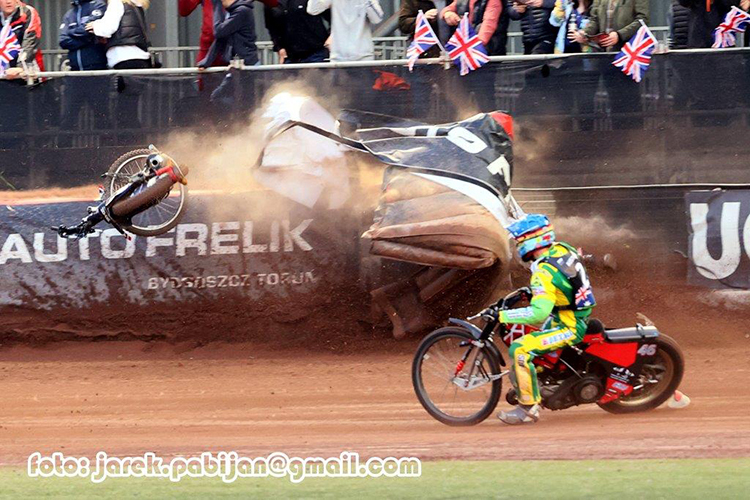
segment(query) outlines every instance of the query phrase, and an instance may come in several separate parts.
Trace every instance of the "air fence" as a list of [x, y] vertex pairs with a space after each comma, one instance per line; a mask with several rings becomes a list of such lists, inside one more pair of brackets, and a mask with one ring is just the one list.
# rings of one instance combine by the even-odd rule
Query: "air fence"
[[361, 275], [366, 251], [358, 237], [372, 220], [372, 207], [342, 211], [305, 208], [271, 192], [196, 193], [179, 227], [163, 237], [125, 239], [111, 229], [77, 242], [57, 240], [48, 228], [61, 222], [74, 223], [89, 203], [85, 197], [58, 199], [62, 189], [93, 184], [118, 154], [153, 143], [166, 144], [175, 132], [194, 131], [215, 138], [215, 147], [222, 148], [222, 138], [247, 120], [268, 95], [280, 89], [308, 92], [334, 112], [345, 107], [437, 124], [497, 109], [508, 111], [515, 120], [513, 192], [525, 210], [546, 212], [556, 217], [597, 217], [610, 227], [626, 227], [667, 257], [682, 254], [691, 258], [684, 280], [712, 287], [747, 288], [750, 245], [750, 171], [748, 167], [750, 114], [750, 49], [674, 51], [656, 54], [643, 82], [638, 85], [611, 66], [612, 55], [496, 57], [487, 65], [465, 77], [443, 60], [423, 61], [410, 73], [401, 60], [354, 63], [215, 68], [199, 73], [192, 68], [81, 73], [48, 72], [32, 85], [0, 82], [0, 200], [0, 275], [2, 279], [0, 306], [44, 310], [87, 308], [93, 303], [120, 301], [145, 307], [159, 303], [187, 303], [251, 299], [253, 310], [261, 315], [279, 311], [290, 299], [304, 311], [330, 307], [331, 290], [349, 290]]

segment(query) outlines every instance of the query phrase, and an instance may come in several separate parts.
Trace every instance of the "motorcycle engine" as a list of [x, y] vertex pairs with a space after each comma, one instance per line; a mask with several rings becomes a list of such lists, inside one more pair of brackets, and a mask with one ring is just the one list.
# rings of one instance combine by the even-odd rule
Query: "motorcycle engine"
[[598, 377], [589, 375], [582, 378], [573, 386], [572, 391], [578, 404], [587, 404], [597, 402], [604, 394], [605, 390], [604, 386]]
[[568, 378], [560, 382], [545, 384], [540, 387], [540, 392], [545, 407], [552, 410], [562, 410], [576, 405], [594, 403], [602, 397], [605, 389], [598, 377], [591, 375], [586, 375], [581, 378], [574, 376]]

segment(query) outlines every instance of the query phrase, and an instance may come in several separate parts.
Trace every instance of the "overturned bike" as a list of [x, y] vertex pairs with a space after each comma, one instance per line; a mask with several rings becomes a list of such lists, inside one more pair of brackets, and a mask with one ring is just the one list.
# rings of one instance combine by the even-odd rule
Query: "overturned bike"
[[106, 173], [101, 176], [106, 180], [100, 188], [99, 205], [88, 207], [88, 214], [79, 224], [72, 226], [61, 225], [53, 228], [61, 237], [83, 238], [95, 232], [95, 226], [104, 221], [122, 233], [128, 232], [142, 236], [153, 236], [163, 234], [176, 226], [185, 208], [187, 197], [187, 168], [181, 167], [169, 156], [151, 145], [148, 149], [135, 150], [123, 155], [114, 162]]

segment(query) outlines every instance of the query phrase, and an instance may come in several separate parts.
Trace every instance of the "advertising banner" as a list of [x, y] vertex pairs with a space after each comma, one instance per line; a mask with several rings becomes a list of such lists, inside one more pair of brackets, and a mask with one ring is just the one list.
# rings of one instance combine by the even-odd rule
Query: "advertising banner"
[[750, 190], [740, 190], [734, 191], [715, 190], [711, 191], [694, 191], [686, 194], [685, 200], [689, 228], [689, 255], [690, 259], [689, 278], [691, 283], [718, 288], [750, 289]]
[[331, 289], [337, 287], [347, 275], [348, 263], [357, 252], [359, 227], [351, 211], [323, 210], [313, 211], [265, 190], [240, 194], [219, 194], [193, 195], [179, 224], [166, 234], [154, 237], [123, 236], [115, 229], [105, 225], [93, 235], [76, 241], [59, 238], [49, 228], [63, 222], [75, 223], [91, 203], [80, 201], [7, 205], [0, 215], [0, 305], [17, 305], [36, 309], [83, 308], [102, 303], [144, 305], [152, 303], [180, 303], [238, 299], [249, 308], [262, 309], [270, 304], [283, 303], [300, 307], [313, 301], [324, 303]]

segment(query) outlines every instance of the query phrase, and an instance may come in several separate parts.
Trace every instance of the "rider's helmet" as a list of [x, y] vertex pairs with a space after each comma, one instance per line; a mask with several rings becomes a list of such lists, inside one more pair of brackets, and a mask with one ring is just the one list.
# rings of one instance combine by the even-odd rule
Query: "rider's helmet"
[[527, 261], [531, 259], [531, 254], [535, 250], [551, 246], [555, 241], [555, 234], [552, 225], [549, 220], [545, 215], [537, 214], [529, 214], [506, 228], [516, 241], [518, 254], [523, 261]]

